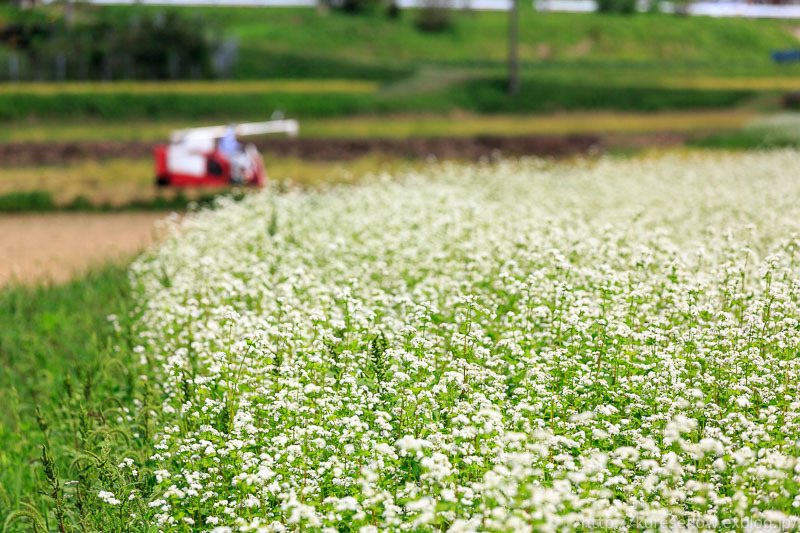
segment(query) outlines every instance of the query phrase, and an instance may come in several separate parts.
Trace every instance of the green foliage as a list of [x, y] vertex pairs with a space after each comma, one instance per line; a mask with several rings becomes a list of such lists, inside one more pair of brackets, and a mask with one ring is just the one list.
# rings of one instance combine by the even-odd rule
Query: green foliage
[[[96, 461], [80, 458], [101, 454], [103, 446], [113, 455], [141, 454], [141, 442], [129, 436], [133, 431], [122, 406], [131, 404], [138, 390], [138, 371], [134, 372], [134, 355], [131, 350], [132, 331], [131, 327], [132, 293], [123, 268], [111, 266], [64, 285], [27, 287], [12, 285], [0, 290], [0, 391], [7, 407], [0, 414], [0, 519], [5, 531], [118, 531], [106, 515], [95, 512], [99, 503], [96, 493], [112, 483], [96, 475]], [[44, 508], [51, 509], [48, 517], [41, 512]]]
[[244, 46], [232, 73], [233, 77], [240, 79], [357, 79], [387, 81], [394, 81], [413, 75], [414, 67], [393, 63], [378, 63], [362, 60], [354, 60], [343, 57], [327, 56], [311, 52], [302, 53], [301, 51], [283, 52], [275, 50], [273, 46], [259, 43], [258, 45], [250, 45]]
[[0, 213], [7, 212], [51, 211], [55, 206], [49, 193], [42, 191], [20, 191], [18, 192], [13, 192], [0, 195]]
[[0, 483], [0, 503], [1, 505], [0, 509], [9, 510], [11, 509], [11, 504], [4, 486]]
[[[355, 17], [338, 11], [323, 14], [312, 8], [260, 9], [220, 7], [175, 8], [180, 13], [198, 15], [219, 25], [223, 34], [235, 36], [241, 43], [240, 61], [248, 63], [248, 72], [237, 70], [236, 76], [260, 77], [258, 61], [269, 51], [327, 59], [345, 60], [387, 67], [399, 66], [416, 68], [422, 64], [457, 65], [465, 66], [490, 63], [503, 68], [506, 59], [507, 14], [503, 12], [471, 12], [458, 18], [458, 32], [422, 33], [415, 26], [416, 10], [404, 10], [409, 16], [394, 20], [388, 19], [380, 12]], [[716, 19], [705, 17], [678, 18], [665, 14], [649, 14], [633, 17], [615, 17], [602, 14], [536, 13], [528, 2], [520, 2], [520, 42], [523, 61], [538, 62], [537, 45], [546, 44], [552, 49], [550, 59], [576, 64], [587, 61], [611, 63], [627, 61], [642, 65], [655, 62], [666, 65], [689, 64], [710, 68], [719, 63], [730, 63], [748, 71], [771, 64], [769, 53], [774, 48], [795, 46], [796, 40], [780, 20]], [[132, 5], [99, 8], [110, 16], [126, 19], [137, 13], [156, 12], [163, 8]], [[574, 46], [584, 40], [592, 43], [585, 52], [577, 53]]]
[[30, 527], [33, 533], [47, 533], [47, 528], [45, 523], [37, 509], [29, 504], [23, 503], [22, 508], [9, 514], [3, 525], [3, 533], [12, 531], [12, 526], [18, 523], [27, 523]]
[[92, 16], [81, 18], [72, 26], [59, 19], [49, 26], [46, 34], [38, 37], [22, 50], [27, 61], [30, 77], [51, 79], [59, 76], [53, 66], [60, 60], [64, 62], [60, 76], [69, 79], [155, 79], [210, 77], [214, 74], [211, 63], [212, 51], [216, 45], [208, 36], [208, 23], [196, 16], [187, 16], [175, 11], [166, 11], [135, 13], [127, 18], [105, 16], [106, 11], [100, 11]]
[[[161, 195], [146, 199], [134, 199], [122, 204], [95, 204], [83, 196], [78, 196], [68, 203], [64, 204], [56, 204], [48, 191], [33, 191], [13, 192], [0, 196], [0, 213], [43, 212], [69, 211], [74, 212], [113, 212], [133, 210], [142, 211], [151, 211], [186, 210], [192, 207], [213, 207], [214, 201], [218, 194], [203, 194], [194, 198], [189, 198], [180, 190], [174, 195], [169, 196]], [[238, 201], [244, 198], [245, 192], [234, 190], [227, 195], [234, 200]]]
[[785, 109], [792, 111], [796, 111], [800, 110], [800, 91], [793, 91], [786, 94], [782, 97], [781, 106]]
[[[471, 12], [458, 17], [458, 31], [424, 33], [415, 26], [418, 10], [403, 11], [408, 15], [393, 20], [378, 12], [352, 16], [337, 10], [324, 14], [312, 8], [261, 9], [221, 7], [188, 7], [171, 9], [186, 20], [217, 26], [222, 37], [238, 39], [240, 45], [237, 64], [232, 73], [233, 77], [252, 79], [282, 77], [392, 79], [410, 75], [422, 67], [468, 68], [478, 76], [488, 67], [496, 74], [506, 66], [507, 15], [501, 12]], [[528, 2], [520, 5], [520, 51], [524, 69], [531, 73], [555, 63], [578, 72], [591, 68], [660, 71], [684, 67], [694, 72], [718, 71], [751, 75], [766, 72], [782, 75], [798, 73], [800, 66], [774, 66], [769, 57], [770, 50], [796, 46], [796, 40], [783, 22], [774, 20], [718, 19], [704, 17], [679, 18], [663, 14], [622, 17], [599, 14], [535, 13]], [[105, 20], [116, 27], [126, 26], [134, 18], [154, 18], [165, 10], [161, 6], [77, 6], [79, 15]], [[35, 15], [45, 19], [50, 7], [0, 13], [0, 26], [3, 18], [11, 24], [18, 17]], [[541, 45], [548, 49], [545, 55], [540, 49]]]
[[416, 12], [415, 21], [415, 25], [420, 31], [432, 33], [445, 31], [451, 29], [453, 25], [453, 12], [449, 0], [425, 0], [423, 7]]
[[236, 117], [270, 114], [277, 108], [293, 113], [300, 111], [303, 115], [332, 116], [358, 111], [369, 99], [361, 95], [347, 94], [328, 94], [314, 95], [290, 93], [275, 93], [262, 95], [240, 94], [217, 95], [211, 94], [118, 94], [87, 93], [83, 94], [59, 94], [48, 96], [25, 94], [0, 94], [0, 119], [10, 120], [28, 117], [94, 117], [106, 119], [120, 119], [170, 117], [179, 117], [185, 119]]
[[388, 341], [382, 332], [370, 341], [370, 361], [376, 384], [379, 389], [385, 380], [389, 364], [388, 358], [386, 352], [388, 348]]
[[[53, 509], [57, 521], [59, 532], [65, 533], [65, 505], [63, 487], [59, 477], [58, 468], [52, 457], [47, 454], [47, 446], [43, 446], [41, 459], [47, 486], [49, 490], [45, 493], [53, 502]], [[84, 415], [85, 411], [83, 408], [80, 415]]]
[[513, 96], [507, 95], [505, 79], [485, 80], [475, 80], [453, 87], [448, 95], [455, 106], [487, 113], [523, 111], [546, 111], [586, 109], [649, 110], [684, 109], [725, 107], [737, 104], [755, 95], [753, 91], [730, 90], [673, 89], [660, 87], [639, 87], [581, 84], [528, 78], [523, 80], [520, 92]]
[[604, 13], [633, 14], [636, 10], [636, 0], [598, 0], [598, 5], [597, 9], [599, 13]]
[[753, 129], [743, 129], [745, 130], [734, 131], [696, 137], [688, 140], [687, 145], [702, 148], [740, 150], [767, 149], [793, 147], [798, 147], [798, 139], [780, 135], [774, 135], [768, 131]]
[[151, 118], [214, 119], [220, 120], [268, 115], [278, 108], [290, 115], [302, 117], [329, 117], [360, 113], [383, 113], [416, 111], [447, 112], [458, 109], [484, 113], [594, 109], [652, 110], [710, 108], [731, 106], [755, 95], [754, 91], [732, 90], [678, 89], [660, 87], [620, 86], [580, 83], [543, 78], [530, 77], [523, 79], [520, 93], [512, 97], [507, 94], [504, 79], [496, 78], [467, 80], [442, 89], [421, 92], [364, 94], [334, 93], [305, 94], [291, 93], [272, 93], [261, 95], [239, 94], [169, 94], [95, 93], [42, 95], [0, 92], [0, 120], [18, 120], [32, 118], [97, 118], [106, 120]]
[[324, 0], [324, 4], [329, 7], [348, 14], [358, 14], [368, 12], [375, 12], [380, 6], [382, 4], [382, 0]]

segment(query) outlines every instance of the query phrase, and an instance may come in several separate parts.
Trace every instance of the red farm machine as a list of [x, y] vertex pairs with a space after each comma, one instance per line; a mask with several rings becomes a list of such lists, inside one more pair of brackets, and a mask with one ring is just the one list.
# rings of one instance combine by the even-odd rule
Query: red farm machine
[[267, 178], [261, 155], [253, 144], [241, 145], [238, 140], [239, 137], [277, 133], [286, 133], [293, 138], [299, 133], [299, 126], [297, 120], [273, 120], [265, 122], [194, 128], [174, 131], [171, 135], [169, 144], [158, 145], [154, 151], [156, 182], [159, 186], [190, 187], [239, 185], [262, 186]]

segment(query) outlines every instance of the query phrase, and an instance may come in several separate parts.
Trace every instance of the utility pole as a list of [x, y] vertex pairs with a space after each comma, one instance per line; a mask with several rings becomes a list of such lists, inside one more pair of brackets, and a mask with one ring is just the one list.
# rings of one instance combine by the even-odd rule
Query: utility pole
[[508, 93], [515, 96], [519, 91], [520, 86], [519, 71], [519, 54], [518, 50], [519, 38], [519, 0], [511, 0], [511, 5], [509, 10], [508, 29]]

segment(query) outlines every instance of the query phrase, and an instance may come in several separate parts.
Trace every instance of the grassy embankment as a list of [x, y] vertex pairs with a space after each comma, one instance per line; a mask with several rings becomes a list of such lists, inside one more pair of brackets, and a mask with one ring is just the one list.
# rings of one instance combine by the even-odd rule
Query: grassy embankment
[[[0, 121], [18, 121], [32, 117], [60, 119], [94, 117], [102, 120], [249, 118], [279, 109], [297, 116], [313, 117], [373, 113], [421, 112], [444, 113], [457, 109], [479, 113], [528, 112], [579, 109], [652, 110], [728, 107], [744, 104], [763, 92], [770, 96], [799, 86], [800, 66], [772, 64], [769, 51], [798, 45], [791, 25], [782, 21], [688, 18], [651, 14], [621, 16], [590, 14], [541, 14], [524, 5], [521, 15], [522, 92], [511, 99], [505, 94], [506, 14], [489, 12], [457, 13], [453, 29], [439, 33], [422, 33], [413, 26], [413, 12], [391, 21], [381, 14], [354, 16], [334, 12], [322, 14], [313, 9], [192, 8], [192, 16], [200, 15], [240, 42], [239, 61], [232, 77], [249, 83], [225, 82], [219, 85], [179, 83], [155, 88], [152, 84], [79, 85], [6, 88], [0, 91]], [[151, 6], [84, 8], [83, 16], [99, 9], [110, 17], [128, 17]], [[6, 9], [0, 15], [12, 19], [14, 13]]]
[[[414, 27], [414, 13], [405, 12], [398, 20], [391, 20], [379, 13], [355, 16], [334, 12], [323, 14], [311, 8], [259, 8], [193, 7], [175, 8], [191, 17], [199, 16], [221, 30], [224, 35], [238, 38], [240, 45], [239, 61], [232, 77], [242, 79], [308, 78], [313, 79], [347, 78], [391, 81], [421, 74], [425, 68], [458, 68], [470, 72], [503, 72], [506, 53], [506, 14], [498, 12], [457, 13], [453, 29], [439, 33], [422, 33]], [[677, 17], [657, 14], [626, 16], [591, 14], [535, 13], [529, 3], [521, 6], [521, 59], [529, 70], [593, 78], [599, 81], [619, 80], [623, 72], [628, 79], [651, 78], [682, 73], [749, 77], [754, 76], [798, 74], [799, 69], [773, 66], [768, 56], [772, 49], [796, 46], [792, 23], [784, 21]], [[163, 10], [158, 7], [136, 6], [85, 7], [84, 9], [126, 19], [145, 10]]]
[[[61, 479], [77, 479], [81, 474], [80, 464], [75, 461], [80, 454], [78, 442], [88, 439], [96, 442], [106, 437], [99, 432], [88, 430], [87, 420], [112, 415], [120, 400], [131, 402], [135, 392], [136, 375], [131, 373], [133, 367], [128, 314], [131, 304], [131, 294], [124, 267], [108, 266], [65, 285], [32, 287], [12, 286], [0, 288], [0, 384], [0, 392], [6, 405], [0, 414], [0, 530], [14, 512], [34, 512], [42, 516], [49, 530], [57, 530], [57, 526], [44, 510], [53, 500], [39, 490], [47, 490], [46, 476], [40, 460], [43, 445], [48, 445], [50, 455], [55, 456]], [[11, 531], [32, 531], [32, 522], [24, 520], [8, 524]], [[73, 489], [61, 489], [66, 491], [65, 497], [73, 501], [78, 496]], [[117, 332], [107, 317], [113, 314], [119, 317]]]

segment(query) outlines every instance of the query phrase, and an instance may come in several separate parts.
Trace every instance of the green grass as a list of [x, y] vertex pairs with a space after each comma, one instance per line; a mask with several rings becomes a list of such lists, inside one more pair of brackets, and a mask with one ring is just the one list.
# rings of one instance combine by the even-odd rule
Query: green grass
[[740, 128], [730, 131], [717, 132], [713, 134], [692, 137], [687, 143], [691, 146], [703, 148], [739, 150], [758, 149], [768, 149], [800, 146], [800, 121], [794, 113], [786, 113], [756, 119]]
[[0, 195], [0, 213], [16, 212], [45, 211], [51, 211], [56, 207], [49, 192], [43, 191], [16, 191]]
[[332, 117], [364, 113], [431, 112], [447, 112], [458, 109], [479, 113], [535, 112], [590, 109], [651, 110], [718, 108], [734, 106], [754, 97], [758, 92], [750, 90], [677, 89], [646, 85], [626, 86], [565, 82], [535, 77], [525, 77], [519, 94], [511, 97], [506, 92], [503, 78], [468, 79], [441, 89], [400, 94], [392, 93], [363, 94], [340, 92], [307, 94], [291, 92], [279, 92], [263, 94], [156, 93], [95, 92], [55, 94], [51, 95], [9, 92], [0, 93], [0, 120], [59, 119], [91, 118], [105, 120], [163, 119], [179, 118], [192, 120], [205, 119], [251, 119], [255, 116], [268, 116], [277, 109], [296, 117]]
[[[405, 11], [399, 20], [391, 20], [379, 13], [355, 16], [334, 12], [323, 14], [311, 8], [241, 8], [193, 7], [178, 9], [192, 16], [199, 15], [219, 26], [224, 33], [239, 38], [241, 45], [241, 62], [236, 73], [239, 77], [263, 77], [273, 74], [271, 64], [280, 54], [322, 61], [332, 58], [356, 65], [379, 65], [384, 68], [416, 68], [422, 63], [476, 66], [498, 66], [506, 57], [506, 14], [501, 12], [480, 12], [458, 13], [454, 30], [440, 33], [422, 33], [414, 27], [412, 13]], [[773, 20], [715, 19], [704, 17], [680, 17], [658, 14], [623, 15], [536, 13], [528, 3], [522, 3], [520, 15], [521, 59], [526, 62], [605, 62], [641, 65], [654, 62], [688, 68], [699, 64], [716, 65], [745, 74], [752, 73], [752, 66], [770, 67], [769, 53], [772, 49], [796, 46], [797, 41], [791, 33], [792, 24]], [[98, 7], [110, 16], [128, 17], [143, 10], [157, 10], [162, 8], [135, 6]], [[306, 73], [314, 77], [331, 77], [315, 63]]]
[[[132, 305], [131, 292], [124, 267], [111, 265], [63, 285], [30, 287], [14, 285], [0, 288], [0, 392], [6, 407], [0, 411], [0, 484], [8, 495], [9, 510], [0, 495], [0, 528], [12, 510], [20, 510], [22, 502], [28, 502], [41, 512], [50, 499], [37, 493], [43, 487], [43, 472], [39, 459], [42, 445], [49, 440], [51, 452], [56, 454], [59, 469], [64, 479], [76, 479], [77, 471], [69, 465], [82, 449], [80, 443], [90, 435], [82, 435], [79, 423], [69, 409], [83, 410], [90, 417], [97, 417], [114, 404], [113, 398], [130, 400], [135, 390], [135, 376], [129, 373], [132, 363], [128, 314]], [[113, 314], [119, 318], [119, 332], [115, 331], [107, 316]], [[37, 418], [37, 407], [47, 428], [43, 433]], [[20, 524], [11, 531], [30, 531], [31, 527]]]
[[732, 150], [749, 150], [768, 149], [794, 147], [798, 146], [798, 140], [780, 136], [771, 135], [767, 132], [744, 129], [742, 130], [720, 133], [689, 139], [687, 145], [700, 148]]
[[[115, 204], [109, 203], [97, 203], [82, 195], [77, 196], [65, 203], [56, 203], [49, 191], [40, 190], [24, 191], [17, 191], [0, 195], [0, 213], [49, 212], [101, 212], [142, 211], [167, 211], [171, 210], [184, 211], [191, 206], [205, 207], [212, 206], [215, 199], [220, 191], [216, 193], [200, 193], [188, 198], [180, 188], [175, 194], [156, 195], [149, 198], [132, 198], [122, 203]], [[238, 190], [226, 190], [225, 194], [239, 201], [244, 197], [244, 193]]]

